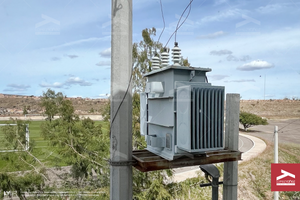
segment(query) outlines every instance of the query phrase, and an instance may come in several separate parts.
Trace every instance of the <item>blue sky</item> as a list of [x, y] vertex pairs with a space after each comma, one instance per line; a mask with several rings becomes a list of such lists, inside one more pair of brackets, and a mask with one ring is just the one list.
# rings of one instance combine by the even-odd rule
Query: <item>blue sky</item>
[[[110, 93], [110, 22], [111, 0], [0, 0], [0, 23], [1, 27], [0, 46], [0, 92], [5, 94], [40, 95], [49, 88], [59, 91], [70, 97], [81, 97], [100, 98]], [[225, 0], [193, 0], [190, 16], [178, 32], [177, 37], [184, 58], [188, 57], [190, 64], [195, 67], [210, 67], [213, 71], [207, 74], [209, 81], [214, 85], [226, 86], [226, 93], [240, 93], [243, 99], [274, 99], [300, 97], [300, 0], [273, 0], [269, 1], [253, 0], [249, 1]], [[161, 17], [160, 4], [158, 0], [133, 0], [133, 42], [141, 41], [141, 31], [145, 28], [155, 27], [157, 31], [156, 40], [163, 29], [163, 22]], [[175, 29], [180, 16], [190, 0], [162, 0], [166, 27], [160, 42], [165, 44]], [[174, 44], [174, 37], [168, 45], [171, 49]]]

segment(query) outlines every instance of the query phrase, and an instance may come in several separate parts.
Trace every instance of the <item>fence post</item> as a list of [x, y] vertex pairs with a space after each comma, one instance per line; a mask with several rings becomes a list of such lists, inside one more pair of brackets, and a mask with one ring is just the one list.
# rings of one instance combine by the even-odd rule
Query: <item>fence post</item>
[[[274, 163], [278, 163], [278, 126], [275, 126], [274, 129]], [[274, 200], [278, 200], [279, 198], [279, 193], [280, 192], [276, 191], [274, 193]]]
[[[240, 95], [238, 94], [227, 94], [226, 97], [226, 109], [225, 132], [225, 148], [227, 149], [234, 150], [238, 151], [239, 135], [239, 123], [240, 101]], [[237, 200], [237, 195], [238, 173], [238, 161], [234, 161], [230, 162], [225, 162], [224, 165], [223, 191], [223, 199], [226, 200]]]

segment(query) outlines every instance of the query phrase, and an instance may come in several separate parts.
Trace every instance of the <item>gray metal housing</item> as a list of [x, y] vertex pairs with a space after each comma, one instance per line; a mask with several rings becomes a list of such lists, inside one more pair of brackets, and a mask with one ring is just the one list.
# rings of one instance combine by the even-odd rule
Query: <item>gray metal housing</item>
[[200, 68], [176, 66], [169, 66], [151, 72], [144, 75], [147, 79], [145, 92], [140, 94], [141, 106], [140, 112], [141, 116], [141, 134], [144, 135], [147, 142], [147, 150], [169, 160], [173, 160], [181, 156], [212, 150], [223, 149], [223, 134], [224, 112], [224, 87], [218, 86], [213, 86], [207, 82], [206, 73], [212, 70], [208, 68]]

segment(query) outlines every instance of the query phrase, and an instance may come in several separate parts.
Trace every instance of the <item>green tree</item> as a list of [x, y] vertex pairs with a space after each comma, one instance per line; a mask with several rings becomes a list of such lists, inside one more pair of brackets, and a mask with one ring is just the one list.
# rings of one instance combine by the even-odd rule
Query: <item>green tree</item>
[[[132, 77], [133, 83], [133, 91], [136, 92], [141, 92], [144, 90], [146, 83], [146, 79], [142, 76], [146, 73], [152, 71], [152, 64], [151, 60], [156, 53], [159, 58], [159, 53], [163, 52], [163, 44], [159, 42], [154, 40], [154, 36], [156, 36], [156, 30], [153, 26], [153, 28], [147, 28], [142, 31], [142, 40], [138, 43], [134, 43], [133, 46], [133, 79]], [[185, 59], [181, 58], [181, 62], [179, 63], [183, 66], [185, 66], [189, 67], [190, 63], [188, 62], [188, 58]]]
[[92, 180], [93, 171], [98, 176], [97, 187], [108, 187], [108, 165], [106, 161], [109, 156], [109, 135], [102, 132], [101, 125], [97, 125], [89, 118], [80, 119], [78, 115], [75, 114], [75, 111], [71, 101], [63, 98], [60, 102], [60, 104], [56, 111], [59, 118], [51, 121], [45, 121], [41, 127], [41, 132], [44, 138], [50, 141], [50, 145], [56, 148], [58, 153], [64, 160], [68, 164], [72, 166], [72, 176], [77, 180], [75, 185], [80, 186], [85, 185], [85, 181]]
[[24, 115], [28, 114], [28, 111], [26, 106], [24, 106], [23, 109], [23, 115]]
[[[3, 139], [1, 141], [1, 145], [10, 149], [18, 150], [18, 152], [4, 152], [0, 153], [0, 162], [5, 162], [5, 167], [1, 166], [0, 177], [0, 199], [4, 198], [4, 192], [16, 192], [16, 195], [21, 199], [26, 199], [23, 192], [30, 191], [35, 191], [42, 190], [44, 186], [44, 182], [47, 178], [45, 175], [45, 169], [43, 165], [32, 153], [34, 145], [34, 141], [31, 140], [28, 149], [25, 148], [27, 143], [25, 135], [26, 135], [26, 125], [30, 122], [15, 119], [11, 119], [7, 123], [7, 125], [1, 128], [4, 135]], [[20, 171], [17, 173], [12, 173], [12, 171]], [[9, 124], [17, 124], [13, 126]], [[27, 171], [21, 171], [25, 169]]]
[[110, 122], [110, 100], [106, 101], [101, 109], [100, 110], [102, 111], [100, 111], [104, 121], [106, 122]]
[[[8, 148], [9, 150], [12, 146], [14, 150], [24, 150], [24, 148], [26, 145], [26, 124], [29, 124], [29, 121], [18, 120], [16, 119], [11, 119], [9, 123], [7, 123], [7, 125], [2, 127], [2, 131], [4, 135], [4, 141], [2, 141], [2, 145]], [[15, 125], [9, 125], [11, 124], [17, 124]]]
[[188, 60], [188, 58], [185, 59], [181, 58], [181, 60], [180, 64], [183, 66], [190, 67], [191, 65]]
[[144, 74], [151, 71], [152, 69], [152, 65], [151, 60], [154, 55], [155, 52], [161, 52], [161, 51], [163, 47], [161, 43], [157, 42], [153, 39], [153, 36], [156, 36], [156, 30], [155, 28], [151, 28], [149, 29], [147, 28], [142, 31], [142, 41], [133, 44], [133, 72], [132, 76], [133, 86], [133, 91], [140, 92], [145, 88], [146, 81], [142, 74]]
[[132, 128], [133, 146], [133, 150], [141, 149], [145, 149], [146, 147], [146, 143], [144, 137], [141, 136], [140, 131], [140, 96], [136, 91], [133, 95], [132, 100]]
[[245, 131], [247, 131], [248, 128], [256, 125], [266, 125], [268, 124], [267, 119], [264, 119], [256, 115], [251, 113], [245, 112], [241, 111], [243, 112], [240, 112], [239, 121], [243, 126]]
[[40, 174], [33, 171], [27, 171], [21, 175], [10, 173], [6, 173], [0, 172], [0, 198], [1, 200], [4, 196], [4, 192], [15, 192], [15, 190], [17, 195], [21, 200], [25, 200], [26, 198], [24, 194], [24, 192], [26, 192], [41, 191], [43, 187], [44, 183], [44, 179], [43, 178]]
[[89, 113], [94, 113], [95, 112], [94, 108], [91, 108], [89, 111]]
[[55, 93], [55, 91], [50, 89], [48, 89], [45, 93], [44, 91], [41, 100], [40, 106], [44, 108], [45, 110], [44, 114], [47, 116], [47, 120], [48, 120], [51, 122], [54, 117], [59, 111], [58, 109], [64, 97], [62, 93], [61, 92]]

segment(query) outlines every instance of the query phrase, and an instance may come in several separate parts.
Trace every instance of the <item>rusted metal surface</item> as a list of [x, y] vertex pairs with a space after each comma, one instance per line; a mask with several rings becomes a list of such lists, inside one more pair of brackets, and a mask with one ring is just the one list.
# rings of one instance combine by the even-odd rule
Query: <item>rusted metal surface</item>
[[137, 150], [133, 152], [133, 160], [138, 161], [133, 166], [140, 171], [144, 172], [160, 170], [164, 169], [168, 169], [184, 167], [191, 166], [207, 164], [217, 163], [241, 160], [241, 151], [223, 150], [206, 152], [199, 154], [193, 154], [193, 156], [183, 156], [174, 160], [170, 161], [163, 158], [152, 153], [147, 150]]

